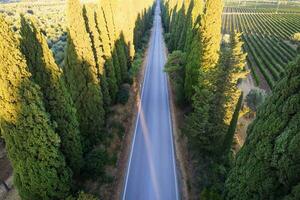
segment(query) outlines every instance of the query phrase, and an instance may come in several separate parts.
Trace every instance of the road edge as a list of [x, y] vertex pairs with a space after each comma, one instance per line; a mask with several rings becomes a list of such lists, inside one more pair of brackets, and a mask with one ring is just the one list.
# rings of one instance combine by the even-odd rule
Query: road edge
[[[150, 47], [151, 37], [149, 37], [149, 41], [148, 41], [146, 49], [143, 55], [143, 62], [133, 86], [135, 103], [133, 107], [134, 107], [134, 111], [133, 109], [134, 114], [131, 120], [131, 127], [128, 132], [125, 136], [122, 143], [121, 153], [119, 158], [118, 167], [117, 167], [120, 172], [120, 176], [117, 178], [116, 185], [115, 193], [113, 194], [111, 199], [114, 200], [118, 200], [122, 199], [127, 173], [128, 167], [128, 162], [131, 152], [134, 136], [136, 123], [137, 121], [139, 111], [140, 99], [142, 92], [144, 82], [146, 73], [147, 64], [147, 60], [149, 52]], [[152, 34], [153, 30], [153, 26], [151, 29], [151, 36]], [[125, 144], [130, 144], [128, 145]]]
[[[183, 156], [182, 149], [185, 147], [179, 142], [180, 140], [180, 130], [177, 121], [178, 121], [176, 116], [177, 110], [174, 99], [173, 87], [172, 85], [168, 74], [166, 74], [167, 80], [167, 86], [169, 97], [169, 103], [171, 115], [171, 120], [172, 126], [173, 140], [174, 144], [173, 144], [175, 151], [176, 166], [177, 170], [177, 177], [179, 177], [178, 181], [179, 193], [180, 199], [184, 200], [188, 200], [189, 198], [188, 187], [187, 183], [188, 177], [187, 173], [186, 168], [183, 161]], [[167, 48], [164, 44], [166, 58], [167, 56], [167, 59], [169, 54]]]

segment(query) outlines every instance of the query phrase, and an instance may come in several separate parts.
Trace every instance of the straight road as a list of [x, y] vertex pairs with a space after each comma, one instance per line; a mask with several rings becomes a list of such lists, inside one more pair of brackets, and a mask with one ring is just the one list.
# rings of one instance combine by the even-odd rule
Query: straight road
[[169, 102], [167, 80], [166, 75], [163, 70], [166, 60], [165, 46], [162, 31], [162, 24], [160, 14], [160, 3], [157, 1], [153, 28], [150, 41], [150, 47], [147, 59], [146, 73], [141, 96], [141, 101], [134, 136], [131, 152], [129, 160], [122, 200], [178, 200], [178, 187], [176, 173], [176, 169], [173, 140], [170, 109]]

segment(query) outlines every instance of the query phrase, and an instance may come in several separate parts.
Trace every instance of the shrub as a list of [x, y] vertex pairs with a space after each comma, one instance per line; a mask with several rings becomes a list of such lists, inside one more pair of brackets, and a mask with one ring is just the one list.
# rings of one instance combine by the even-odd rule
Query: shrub
[[82, 192], [79, 192], [77, 197], [73, 197], [71, 196], [66, 199], [67, 200], [98, 200], [98, 198], [92, 195], [81, 191]]
[[142, 53], [141, 52], [137, 52], [135, 56], [135, 58], [129, 71], [130, 78], [132, 79], [137, 76], [138, 73], [143, 61], [142, 57]]
[[94, 149], [96, 150], [92, 150], [90, 153], [89, 152], [85, 158], [84, 175], [88, 178], [97, 179], [97, 178], [102, 176], [105, 174], [104, 167], [108, 160], [108, 156], [106, 151], [102, 149]]
[[257, 109], [264, 101], [266, 97], [266, 95], [265, 91], [257, 88], [256, 89], [252, 89], [247, 96], [246, 99], [247, 104], [250, 109], [254, 111], [257, 111]]
[[292, 40], [296, 42], [300, 42], [300, 33], [296, 33], [292, 36]]
[[220, 200], [222, 199], [221, 195], [216, 192], [213, 190], [208, 189], [204, 189], [201, 194], [200, 197], [200, 199], [205, 200]]
[[124, 86], [123, 84], [117, 94], [117, 103], [120, 103], [124, 105], [128, 102], [129, 96], [130, 95], [129, 92], [130, 88], [128, 84], [124, 84]]
[[167, 63], [165, 67], [165, 72], [167, 72], [174, 86], [175, 90], [176, 97], [175, 98], [176, 103], [181, 106], [185, 104], [184, 82], [184, 67], [186, 63], [185, 56], [186, 58], [186, 54], [180, 51], [174, 51], [173, 53], [169, 55]]

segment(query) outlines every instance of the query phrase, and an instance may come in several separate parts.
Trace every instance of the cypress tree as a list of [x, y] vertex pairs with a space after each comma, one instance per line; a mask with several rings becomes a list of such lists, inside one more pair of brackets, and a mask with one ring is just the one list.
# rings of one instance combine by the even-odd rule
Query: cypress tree
[[117, 53], [118, 53], [120, 67], [121, 77], [122, 82], [127, 79], [128, 79], [128, 68], [127, 64], [128, 62], [126, 54], [126, 46], [124, 36], [122, 32], [120, 35], [120, 40], [119, 38], [116, 42]]
[[118, 87], [115, 72], [114, 66], [112, 60], [112, 47], [110, 41], [109, 33], [107, 24], [105, 19], [104, 14], [102, 7], [97, 8], [96, 17], [96, 23], [99, 31], [102, 44], [103, 53], [103, 57], [105, 61], [105, 65], [104, 63], [105, 68], [108, 86], [109, 91], [111, 99], [114, 102], [116, 98], [116, 95], [118, 91]]
[[192, 42], [190, 49], [187, 56], [187, 63], [185, 67], [185, 80], [184, 87], [186, 99], [191, 102], [192, 97], [195, 93], [194, 88], [198, 83], [199, 75], [200, 71], [199, 68], [201, 61], [201, 55], [202, 47], [201, 38], [199, 34], [200, 33], [196, 33]]
[[226, 199], [234, 200], [271, 199], [278, 199], [295, 200], [300, 198], [300, 162], [299, 158], [300, 142], [300, 129], [299, 125], [300, 113], [300, 95], [299, 91], [300, 85], [300, 57], [298, 57], [295, 62], [290, 63], [287, 70], [287, 75], [280, 81], [276, 85], [271, 94], [257, 112], [257, 116], [254, 122], [250, 126], [247, 131], [247, 138], [244, 145], [237, 155], [236, 161], [226, 181], [225, 194]]
[[203, 44], [202, 39], [201, 30], [199, 24], [196, 24], [196, 20], [193, 18], [198, 18], [201, 14], [203, 9], [203, 5], [202, 1], [191, 1], [190, 7], [189, 9], [190, 15], [188, 12], [188, 18], [187, 20], [190, 25], [188, 27], [185, 46], [185, 50], [187, 51], [187, 61], [186, 70], [185, 87], [185, 91], [186, 99], [190, 102], [195, 92], [193, 88], [199, 84], [200, 69], [202, 61]]
[[20, 33], [22, 37], [21, 40], [21, 49], [26, 58], [28, 69], [31, 73], [33, 82], [40, 86], [43, 94], [43, 100], [46, 110], [50, 115], [51, 120], [57, 124], [55, 131], [58, 133], [61, 139], [61, 150], [65, 156], [67, 163], [73, 171], [78, 173], [82, 164], [82, 148], [78, 122], [73, 102], [70, 95], [67, 90], [64, 82], [62, 78], [62, 72], [56, 64], [51, 52], [48, 47], [47, 41], [31, 20], [26, 20], [22, 15], [21, 20], [21, 29]]
[[209, 130], [213, 127], [209, 123], [209, 117], [210, 106], [209, 106], [212, 97], [211, 93], [207, 90], [200, 87], [195, 87], [195, 94], [192, 100], [193, 112], [189, 114], [186, 120], [184, 128], [184, 132], [188, 137], [190, 146], [198, 155], [207, 156], [214, 154], [216, 145], [218, 145], [215, 139], [219, 136], [217, 132], [210, 134]]
[[242, 34], [235, 31], [231, 36], [231, 55], [228, 56], [232, 59], [231, 60], [229, 66], [227, 67], [228, 75], [228, 88], [225, 94], [227, 97], [227, 101], [225, 107], [226, 111], [224, 120], [227, 125], [229, 125], [232, 119], [233, 114], [237, 104], [239, 98], [241, 94], [241, 92], [238, 88], [238, 81], [242, 79], [245, 79], [248, 74], [248, 72], [245, 68], [246, 64], [246, 59], [247, 55], [243, 51], [243, 44], [241, 37]]
[[192, 28], [191, 25], [190, 20], [191, 22], [191, 15], [192, 9], [190, 0], [185, 0], [184, 3], [183, 7], [184, 15], [181, 31], [180, 36], [178, 42], [178, 49], [182, 50], [183, 51], [185, 50], [186, 40], [187, 35], [188, 31], [186, 30], [190, 30]]
[[207, 0], [204, 9], [204, 13], [201, 19], [201, 25], [200, 29], [202, 42], [201, 65], [201, 70], [204, 74], [204, 79], [202, 82], [210, 88], [214, 83], [216, 72], [216, 70], [219, 59], [221, 40], [221, 25], [222, 19], [223, 5], [222, 0]]
[[134, 34], [134, 41], [133, 41], [134, 43], [135, 51], [137, 51], [142, 48], [142, 42], [141, 40], [143, 36], [142, 24], [141, 21], [142, 23], [142, 18], [140, 14], [138, 14], [137, 19], [135, 23]]
[[186, 52], [190, 52], [191, 45], [193, 41], [193, 39], [196, 35], [197, 34], [200, 20], [200, 17], [203, 11], [203, 2], [201, 1], [197, 1], [191, 0], [188, 11], [187, 18], [187, 29], [185, 45], [185, 50]]
[[101, 4], [103, 15], [107, 29], [107, 33], [109, 38], [111, 51], [112, 51], [112, 62], [114, 67], [114, 71], [117, 83], [118, 89], [122, 81], [121, 74], [121, 70], [119, 61], [118, 54], [116, 47], [116, 44], [115, 44], [117, 36], [116, 35], [116, 29], [113, 15], [111, 2], [108, 0], [105, 0], [101, 1]]
[[102, 129], [104, 124], [104, 119], [103, 98], [101, 90], [100, 83], [98, 76], [98, 71], [93, 53], [91, 41], [84, 19], [82, 7], [80, 4], [79, 0], [68, 0], [68, 7], [67, 11], [68, 23], [68, 40], [66, 52], [65, 67], [65, 72], [66, 82], [78, 112], [81, 134], [83, 135], [85, 144], [85, 150], [88, 150], [92, 145], [96, 143], [101, 136]]
[[231, 121], [226, 134], [223, 141], [223, 145], [222, 149], [224, 156], [228, 156], [232, 148], [234, 139], [234, 136], [236, 132], [236, 127], [238, 122], [240, 111], [242, 107], [243, 101], [243, 93], [242, 93], [239, 98]]
[[122, 82], [121, 71], [119, 59], [119, 56], [117, 51], [117, 47], [118, 46], [114, 45], [114, 49], [112, 53], [112, 61], [114, 66], [116, 78], [118, 89], [119, 87], [120, 86]]
[[100, 35], [100, 31], [99, 27], [97, 23], [97, 16], [96, 14], [97, 6], [95, 10], [94, 5], [95, 4], [90, 4], [92, 5], [88, 5], [84, 6], [83, 11], [85, 22], [87, 27], [88, 27], [90, 38], [91, 38], [92, 46], [93, 51], [96, 64], [96, 68], [98, 69], [98, 78], [100, 82], [102, 92], [103, 96], [104, 108], [107, 110], [111, 103], [111, 98], [109, 92], [108, 86], [105, 69], [105, 63], [103, 50], [102, 43]]
[[60, 138], [54, 131], [48, 115], [45, 110], [42, 100], [42, 95], [38, 86], [34, 83], [30, 81], [31, 75], [27, 70], [26, 61], [20, 50], [18, 41], [14, 37], [12, 32], [2, 16], [0, 16], [0, 107], [0, 120], [1, 134], [5, 140], [9, 159], [10, 159], [14, 170], [14, 183], [18, 190], [19, 195], [25, 200], [38, 200], [43, 199], [47, 200], [54, 199], [63, 199], [68, 195], [70, 187], [70, 171], [67, 167], [63, 156], [59, 149], [60, 147]]

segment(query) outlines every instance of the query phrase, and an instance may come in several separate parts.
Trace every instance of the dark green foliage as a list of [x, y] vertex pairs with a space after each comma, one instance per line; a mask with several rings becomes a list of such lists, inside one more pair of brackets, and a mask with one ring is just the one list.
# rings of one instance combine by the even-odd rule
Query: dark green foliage
[[192, 96], [193, 96], [195, 92], [194, 88], [198, 83], [199, 75], [200, 71], [199, 68], [201, 61], [201, 47], [200, 38], [198, 34], [196, 34], [193, 39], [192, 44], [190, 48], [190, 52], [187, 53], [187, 63], [185, 67], [185, 81], [184, 86], [185, 96], [187, 100], [187, 101], [191, 102]]
[[117, 81], [116, 79], [114, 67], [112, 60], [113, 59], [107, 59], [105, 63], [106, 74], [107, 80], [109, 91], [111, 98], [112, 102], [115, 102], [116, 98], [116, 96], [118, 89]]
[[80, 191], [76, 197], [72, 197], [72, 196], [69, 197], [65, 200], [98, 200], [98, 198], [90, 194], [86, 193], [82, 191], [81, 192]]
[[141, 37], [142, 39], [143, 29], [144, 29], [142, 19], [140, 14], [138, 14], [138, 15], [135, 26], [134, 35], [134, 45], [136, 50], [142, 48]]
[[126, 84], [124, 84], [124, 86], [123, 84], [117, 94], [117, 103], [120, 103], [124, 105], [128, 102], [129, 96], [130, 86]]
[[232, 147], [234, 136], [236, 129], [237, 123], [239, 118], [239, 114], [242, 107], [243, 99], [243, 94], [241, 94], [237, 104], [229, 126], [223, 142], [223, 146], [222, 150], [225, 156], [227, 156], [229, 154]]
[[185, 76], [184, 72], [184, 68], [186, 61], [185, 62], [186, 57], [185, 53], [184, 53], [180, 51], [174, 51], [173, 53], [169, 55], [167, 63], [165, 67], [165, 71], [168, 72], [170, 78], [174, 86], [175, 90], [176, 98], [175, 100], [178, 105], [183, 105], [185, 104], [184, 85], [184, 76]]
[[101, 149], [95, 149], [86, 155], [85, 160], [85, 162], [83, 174], [87, 177], [92, 179], [96, 179], [105, 175], [104, 167], [107, 161], [108, 161], [108, 157], [107, 152]]
[[222, 200], [222, 196], [213, 190], [205, 188], [201, 193], [200, 198], [202, 200]]
[[142, 49], [147, 45], [149, 36], [150, 36], [150, 30], [152, 26], [153, 22], [154, 8], [156, 7], [154, 6], [146, 11], [145, 9], [141, 16], [141, 14], [139, 14], [135, 23], [134, 34], [134, 41], [135, 51], [137, 51], [137, 52]]
[[212, 128], [209, 124], [209, 110], [210, 108], [209, 103], [211, 100], [212, 96], [210, 92], [204, 88], [196, 87], [195, 90], [195, 94], [193, 98], [193, 108], [194, 108], [193, 112], [189, 114], [186, 120], [185, 124], [184, 133], [188, 136], [190, 145], [193, 151], [197, 152], [198, 155], [212, 155], [215, 151], [218, 144], [215, 143], [215, 139], [218, 138], [218, 133], [209, 134], [209, 130]]
[[129, 71], [129, 75], [131, 79], [135, 78], [136, 77], [143, 62], [143, 60], [142, 53], [138, 52], [137, 52], [134, 59], [131, 67]]
[[276, 85], [272, 93], [258, 111], [256, 119], [248, 129], [248, 135], [244, 145], [237, 155], [235, 165], [231, 171], [226, 182], [226, 191], [225, 195], [226, 199], [234, 200], [276, 199], [299, 199], [300, 189], [300, 161], [299, 157], [300, 151], [300, 130], [299, 126], [300, 114], [300, 95], [299, 91], [300, 87], [300, 56], [287, 67], [287, 75], [280, 81]]
[[82, 192], [80, 192], [78, 196], [77, 200], [96, 200], [99, 199], [94, 196], [93, 195]]
[[46, 40], [40, 31], [36, 27], [32, 21], [26, 20], [22, 16], [21, 21], [22, 26], [20, 33], [22, 37], [21, 40], [21, 49], [27, 61], [28, 69], [32, 75], [31, 79], [38, 85], [40, 86], [43, 94], [43, 102], [47, 111], [50, 115], [50, 119], [56, 124], [55, 131], [59, 134], [61, 141], [61, 150], [65, 156], [67, 163], [75, 173], [78, 173], [82, 165], [82, 150], [80, 133], [75, 109], [70, 95], [67, 90], [62, 76], [62, 72], [56, 64], [48, 47]]
[[121, 85], [122, 81], [121, 73], [121, 69], [119, 60], [119, 56], [116, 48], [116, 46], [112, 54], [112, 62], [114, 67], [116, 79], [118, 87]]
[[5, 139], [8, 156], [14, 169], [14, 184], [17, 188], [19, 194], [23, 200], [54, 200], [63, 199], [69, 195], [71, 175], [70, 171], [66, 166], [65, 160], [60, 150], [60, 139], [58, 134], [54, 131], [53, 126], [45, 109], [42, 99], [42, 94], [39, 86], [30, 81], [31, 75], [28, 71], [25, 58], [21, 53], [18, 40], [14, 37], [8, 25], [0, 15], [0, 98], [0, 126], [1, 135]]
[[256, 112], [259, 106], [264, 102], [266, 97], [266, 93], [262, 90], [258, 89], [252, 89], [249, 93], [246, 98], [247, 106], [252, 110]]
[[126, 48], [127, 48], [124, 40], [124, 36], [121, 32], [120, 39], [116, 41], [116, 47], [118, 55], [120, 68], [121, 80], [123, 82], [128, 79], [128, 65], [127, 67], [128, 62], [128, 58], [126, 54]]

